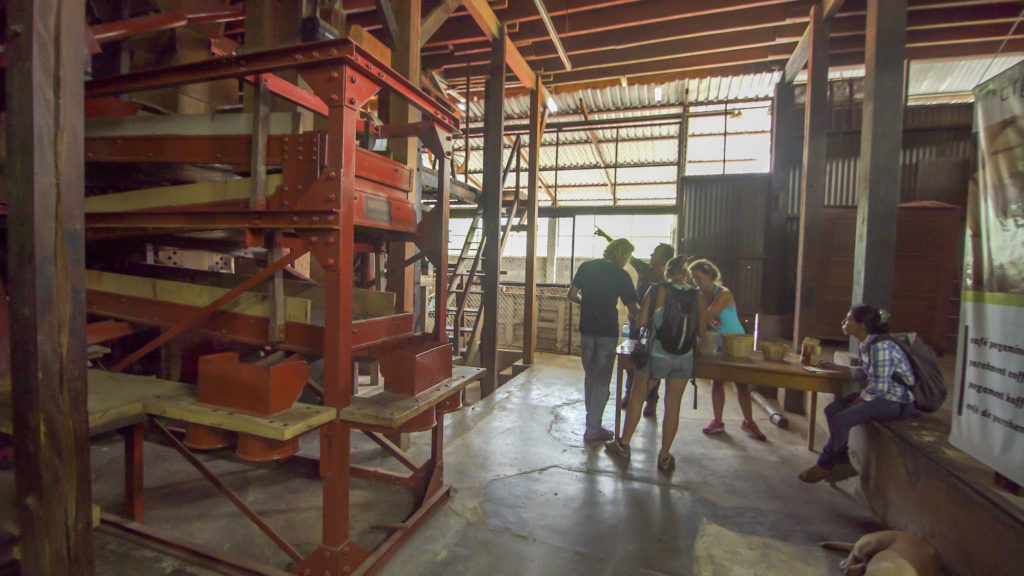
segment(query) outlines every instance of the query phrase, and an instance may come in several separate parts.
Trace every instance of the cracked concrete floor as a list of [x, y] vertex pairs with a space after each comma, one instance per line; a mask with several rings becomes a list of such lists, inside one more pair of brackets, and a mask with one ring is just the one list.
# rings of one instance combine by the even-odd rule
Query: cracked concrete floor
[[[851, 480], [839, 489], [799, 483], [795, 475], [815, 459], [805, 446], [806, 420], [790, 415], [790, 429], [778, 429], [755, 405], [755, 417], [770, 441], [759, 443], [738, 430], [741, 419], [733, 390], [727, 386], [726, 434], [709, 438], [699, 431], [710, 418], [709, 382], [698, 382], [699, 410], [692, 410], [693, 386], [685, 391], [679, 432], [672, 449], [678, 465], [670, 477], [655, 470], [661, 423], [644, 417], [634, 437], [632, 462], [625, 467], [610, 458], [599, 445], [585, 446], [582, 371], [578, 357], [540, 354], [538, 364], [483, 400], [467, 406], [446, 418], [446, 479], [453, 487], [452, 499], [423, 525], [379, 573], [383, 574], [580, 575], [626, 574], [763, 575], [838, 574], [839, 554], [822, 551], [816, 543], [823, 540], [855, 541], [861, 534], [880, 529]], [[219, 550], [286, 569], [290, 560], [168, 448], [147, 443], [147, 524]], [[215, 453], [202, 458], [304, 554], [313, 550], [320, 536], [319, 481], [312, 470], [290, 464], [251, 465]], [[370, 548], [386, 535], [372, 526], [400, 520], [411, 508], [411, 499], [402, 490], [353, 479], [352, 531], [354, 540]], [[110, 509], [118, 504], [121, 484], [119, 444], [114, 440], [94, 446], [94, 500]], [[130, 555], [98, 540], [98, 574], [203, 574], [181, 563], [146, 561], [147, 570], [127, 569]], [[400, 470], [394, 463], [381, 458], [379, 449], [360, 434], [353, 433], [354, 462]], [[413, 434], [411, 453], [417, 462], [429, 455], [429, 434]], [[614, 388], [604, 422], [612, 429]], [[304, 452], [315, 451], [315, 442], [307, 442]]]
[[[755, 418], [770, 440], [759, 443], [738, 430], [741, 418], [732, 388], [727, 397], [725, 418], [727, 434], [709, 438], [699, 431], [711, 417], [709, 382], [698, 382], [699, 410], [692, 410], [693, 386], [685, 391], [679, 431], [672, 449], [678, 464], [671, 477], [657, 472], [655, 463], [660, 437], [660, 421], [643, 418], [632, 443], [633, 456], [629, 466], [621, 466], [599, 447], [582, 444], [584, 421], [582, 374], [579, 358], [541, 354], [539, 364], [492, 395], [450, 417], [445, 474], [455, 489], [453, 499], [388, 564], [381, 574], [485, 574], [492, 576], [519, 574], [628, 574], [765, 575], [838, 574], [839, 555], [821, 550], [816, 543], [823, 540], [852, 541], [879, 526], [850, 481], [839, 489], [803, 485], [795, 476], [816, 457], [805, 448], [806, 419], [791, 416], [788, 431], [770, 425], [765, 413], [755, 406]], [[613, 428], [614, 388], [604, 423]]]

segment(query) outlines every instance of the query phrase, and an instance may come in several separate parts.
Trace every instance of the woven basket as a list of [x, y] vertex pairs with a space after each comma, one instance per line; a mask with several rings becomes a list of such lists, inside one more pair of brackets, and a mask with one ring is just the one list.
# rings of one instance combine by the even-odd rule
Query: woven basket
[[753, 349], [754, 336], [743, 334], [722, 334], [723, 345], [727, 356], [731, 358], [746, 358]]
[[774, 361], [783, 361], [789, 349], [789, 345], [775, 342], [759, 342], [759, 347], [763, 354], [765, 360]]

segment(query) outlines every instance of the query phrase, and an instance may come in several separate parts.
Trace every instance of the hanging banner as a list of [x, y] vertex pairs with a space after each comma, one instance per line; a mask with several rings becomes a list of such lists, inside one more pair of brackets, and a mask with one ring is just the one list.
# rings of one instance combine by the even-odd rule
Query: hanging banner
[[975, 127], [978, 133], [979, 169], [969, 192], [967, 230], [964, 257], [964, 274], [954, 397], [951, 443], [1015, 482], [1024, 485], [1024, 62], [1002, 73], [975, 89]]

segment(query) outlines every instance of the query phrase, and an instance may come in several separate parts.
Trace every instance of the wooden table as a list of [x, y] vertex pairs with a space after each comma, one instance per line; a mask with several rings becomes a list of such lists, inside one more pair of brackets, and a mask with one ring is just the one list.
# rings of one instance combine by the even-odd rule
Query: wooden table
[[[809, 413], [808, 448], [813, 451], [816, 419], [817, 397], [818, 392], [842, 395], [845, 383], [850, 379], [846, 372], [826, 372], [814, 373], [806, 370], [794, 356], [783, 361], [765, 361], [760, 352], [753, 352], [748, 358], [740, 359], [730, 358], [724, 355], [700, 355], [696, 357], [695, 377], [700, 378], [805, 391], [811, 392], [811, 405]], [[634, 367], [628, 356], [636, 341], [626, 340], [617, 349], [616, 408], [616, 438], [619, 434], [619, 421], [623, 376], [625, 371]]]

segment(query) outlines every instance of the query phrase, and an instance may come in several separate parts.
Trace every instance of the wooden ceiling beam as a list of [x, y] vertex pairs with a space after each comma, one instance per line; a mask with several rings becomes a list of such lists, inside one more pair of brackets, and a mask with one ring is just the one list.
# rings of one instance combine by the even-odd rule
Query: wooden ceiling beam
[[428, 42], [433, 35], [438, 31], [443, 24], [461, 4], [461, 0], [442, 0], [428, 15], [424, 17], [421, 26], [421, 33], [420, 37], [421, 47]]
[[[683, 39], [649, 45], [635, 46], [627, 48], [571, 54], [575, 70], [613, 66], [617, 67], [678, 58], [680, 54], [691, 56], [715, 52], [742, 50], [748, 48], [773, 46], [779, 43], [778, 31], [770, 29], [737, 32], [687, 39]], [[536, 59], [527, 57], [531, 67], [541, 73], [561, 71], [558, 58], [554, 57]], [[454, 59], [452, 74], [464, 72], [466, 65], [483, 65], [484, 61], [483, 55], [469, 54]], [[783, 36], [788, 31], [790, 38], [798, 28], [790, 27], [783, 30]], [[431, 63], [440, 63], [440, 59], [431, 59]], [[792, 46], [792, 40], [787, 45]]]
[[[755, 9], [738, 11], [733, 14], [719, 13], [676, 21], [670, 21], [612, 30], [595, 34], [573, 35], [562, 39], [569, 55], [575, 60], [575, 54], [643, 46], [670, 40], [679, 40], [747, 30], [753, 31], [782, 26], [786, 27], [784, 34], [795, 35], [802, 31], [799, 20], [793, 23], [787, 23], [787, 9], [783, 6], [769, 6]], [[478, 42], [453, 46], [447, 57], [439, 55], [425, 59], [424, 65], [435, 69], [444, 66], [464, 66], [466, 62], [482, 61], [479, 55], [472, 56], [483, 47]], [[516, 45], [525, 57], [532, 58], [555, 56], [555, 51], [543, 40], [536, 42], [522, 42], [516, 36]], [[677, 52], [681, 48], [671, 48]], [[671, 53], [658, 49], [662, 53]]]
[[[751, 10], [762, 10], [767, 7], [773, 7], [778, 11], [792, 16], [796, 7], [807, 8], [811, 3], [807, 0], [765, 0], [753, 2], [749, 0], [717, 0], [713, 3], [702, 0], [646, 0], [641, 3], [600, 7], [570, 15], [567, 23], [565, 17], [556, 17], [553, 10], [552, 15], [562, 41], [568, 43], [573, 36], [610, 32], [642, 25], [669, 22], [683, 27], [687, 19], [715, 15], [731, 14], [735, 18], [741, 17], [744, 12]], [[476, 41], [481, 37], [454, 17], [442, 27], [429, 44], [452, 45]], [[518, 29], [511, 33], [517, 43], [541, 42], [549, 36], [542, 22], [539, 20], [519, 23]]]
[[[653, 26], [668, 28], [665, 32], [676, 41], [667, 41], [649, 26], [584, 37], [577, 36], [567, 41], [566, 45], [576, 68], [619, 65], [651, 59], [661, 59], [656, 55], [691, 54], [723, 49], [733, 42], [734, 49], [769, 45], [774, 42], [793, 41], [802, 34], [803, 24], [798, 22], [783, 24], [766, 21], [767, 12], [749, 10], [736, 17], [716, 14], [711, 16], [717, 21], [704, 21], [696, 17], [693, 22], [701, 21], [701, 25], [693, 29], [659, 24]], [[1019, 3], [1002, 3], [986, 6], [947, 8], [931, 12], [915, 11], [909, 15], [909, 31], [953, 29], [1001, 22], [1013, 23], [1019, 13]], [[454, 54], [435, 55], [424, 58], [424, 66], [433, 69], [454, 67], [458, 75], [463, 76], [465, 65], [486, 63], [489, 44], [467, 46]], [[555, 72], [559, 69], [554, 51], [545, 43], [518, 48], [534, 70]], [[855, 35], [863, 36], [865, 29], [865, 15], [842, 13], [832, 20], [832, 37]], [[642, 39], [629, 42], [627, 38], [608, 37], [615, 34]], [[969, 39], [969, 33], [962, 32], [956, 37], [960, 40]], [[759, 21], [762, 28], [753, 27], [746, 33], [731, 30], [748, 30], [747, 26], [756, 26]], [[986, 34], [978, 34], [982, 40]]]
[[[580, 85], [603, 81], [605, 86], [619, 83], [622, 77], [627, 77], [631, 83], [653, 83], [674, 79], [759, 73], [782, 69], [787, 59], [792, 43], [766, 47], [717, 52], [620, 66], [574, 70], [570, 72], [546, 74], [545, 83], [550, 87], [559, 86], [559, 92], [568, 91], [564, 84]], [[989, 33], [983, 38], [971, 37], [968, 29], [949, 33], [947, 42], [937, 31], [925, 31], [908, 35], [907, 56], [911, 60], [966, 57], [995, 54], [1003, 40]], [[843, 37], [833, 41], [832, 65], [863, 64], [864, 41], [856, 37]], [[1005, 53], [1024, 51], [1024, 29], [1020, 34], [1010, 39], [1003, 51]]]
[[[989, 0], [919, 0], [908, 2], [908, 30], [915, 28], [930, 28], [957, 25], [961, 22], [978, 21], [986, 18], [995, 19], [1006, 18], [1011, 11], [1014, 17], [1018, 14], [1019, 2], [993, 2]], [[782, 81], [790, 84], [806, 64], [809, 46], [808, 30], [805, 31], [786, 65]], [[857, 26], [859, 30], [864, 30], [865, 2], [861, 1], [851, 1], [848, 12], [855, 12], [854, 18], [834, 19], [848, 21], [847, 26]], [[825, 20], [832, 20], [844, 5], [844, 0], [824, 0]], [[857, 20], [857, 24], [850, 23]]]
[[[795, 77], [805, 66], [808, 60], [811, 46], [810, 37], [810, 27], [808, 26], [795, 48], [792, 55], [784, 68], [783, 82], [790, 84]], [[828, 21], [832, 19], [842, 6], [845, 0], [823, 0], [824, 4], [822, 8], [822, 21]]]
[[[500, 33], [503, 24], [491, 9], [486, 0], [463, 0], [463, 5], [477, 24], [492, 40], [504, 36], [505, 42], [506, 64], [524, 86], [536, 86], [536, 76], [534, 72], [508, 37]], [[548, 97], [547, 92], [541, 85], [541, 100], [547, 103]]]

